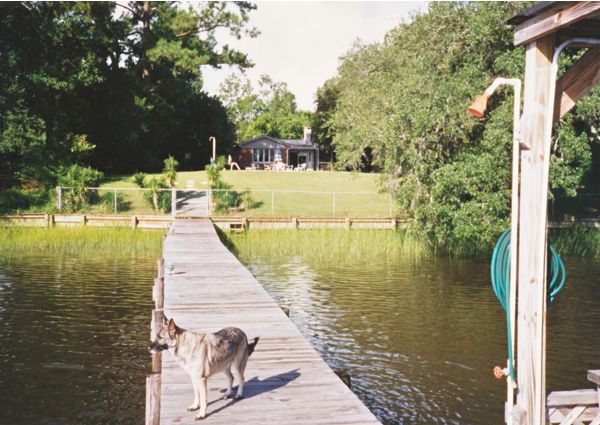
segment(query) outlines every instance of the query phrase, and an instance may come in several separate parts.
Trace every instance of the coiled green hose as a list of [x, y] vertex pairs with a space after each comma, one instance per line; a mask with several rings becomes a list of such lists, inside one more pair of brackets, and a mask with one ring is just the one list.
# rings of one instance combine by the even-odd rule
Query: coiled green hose
[[[513, 366], [514, 362], [512, 348], [512, 344], [511, 321], [509, 303], [510, 275], [510, 240], [511, 234], [510, 230], [506, 230], [500, 237], [494, 249], [491, 264], [491, 274], [492, 284], [494, 292], [506, 314], [508, 349], [509, 369], [509, 373], [514, 383], [515, 381], [514, 370]], [[548, 304], [552, 302], [564, 285], [566, 277], [566, 273], [564, 263], [556, 251], [552, 244], [548, 243], [549, 250], [550, 268], [548, 276], [551, 277], [548, 284], [547, 297]]]

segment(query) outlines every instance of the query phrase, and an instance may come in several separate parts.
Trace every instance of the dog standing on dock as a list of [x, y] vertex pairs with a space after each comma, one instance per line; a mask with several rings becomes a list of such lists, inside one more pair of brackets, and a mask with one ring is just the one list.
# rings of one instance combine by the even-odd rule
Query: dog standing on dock
[[231, 394], [234, 377], [238, 379], [238, 388], [235, 399], [243, 398], [244, 374], [248, 358], [253, 352], [260, 337], [255, 338], [249, 344], [245, 333], [240, 329], [233, 327], [224, 328], [214, 333], [198, 333], [179, 328], [172, 318], [168, 321], [165, 316], [165, 323], [158, 333], [157, 337], [148, 348], [150, 352], [160, 352], [166, 349], [190, 376], [194, 389], [194, 403], [188, 407], [189, 411], [199, 410], [196, 420], [202, 419], [206, 416], [207, 402], [207, 378], [222, 371], [228, 377], [228, 384], [224, 398], [228, 398]]

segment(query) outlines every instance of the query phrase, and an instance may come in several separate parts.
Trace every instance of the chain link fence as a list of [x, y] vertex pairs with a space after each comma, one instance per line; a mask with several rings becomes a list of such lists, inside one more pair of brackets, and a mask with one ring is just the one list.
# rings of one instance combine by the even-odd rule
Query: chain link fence
[[390, 217], [398, 215], [393, 196], [389, 193], [367, 192], [333, 192], [290, 190], [220, 190], [180, 189], [102, 188], [95, 187], [85, 188], [57, 187], [57, 209], [63, 212], [79, 212], [105, 214], [172, 214], [186, 216], [235, 216], [258, 217]]

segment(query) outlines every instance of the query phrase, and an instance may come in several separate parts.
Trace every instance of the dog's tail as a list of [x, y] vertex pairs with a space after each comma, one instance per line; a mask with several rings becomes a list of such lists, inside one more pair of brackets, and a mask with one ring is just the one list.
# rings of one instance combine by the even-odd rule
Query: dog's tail
[[248, 343], [247, 346], [247, 351], [249, 357], [253, 352], [258, 342], [259, 338], [260, 337], [256, 337], [254, 338], [253, 338], [252, 342]]

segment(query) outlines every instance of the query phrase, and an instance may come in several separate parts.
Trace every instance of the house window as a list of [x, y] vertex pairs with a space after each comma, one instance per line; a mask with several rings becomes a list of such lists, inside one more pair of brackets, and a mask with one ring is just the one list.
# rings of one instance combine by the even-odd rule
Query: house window
[[274, 162], [275, 153], [275, 149], [261, 148], [253, 148], [253, 163], [267, 163]]

